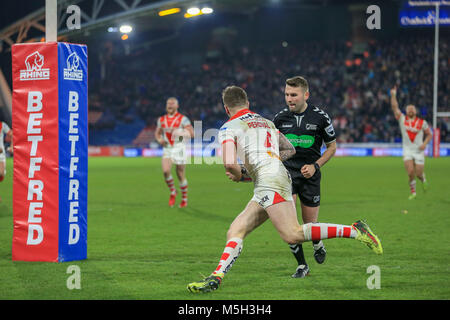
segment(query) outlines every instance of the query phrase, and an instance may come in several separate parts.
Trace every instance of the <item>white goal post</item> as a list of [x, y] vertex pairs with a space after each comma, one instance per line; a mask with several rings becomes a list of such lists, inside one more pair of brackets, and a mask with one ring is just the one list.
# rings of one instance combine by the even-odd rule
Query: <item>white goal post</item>
[[407, 3], [412, 6], [434, 6], [436, 11], [435, 26], [435, 35], [434, 58], [434, 72], [433, 95], [433, 129], [435, 130], [437, 127], [437, 117], [446, 117], [450, 116], [450, 112], [438, 112], [437, 108], [438, 106], [438, 70], [439, 62], [438, 64], [439, 54], [439, 24], [440, 10], [440, 6], [446, 6], [450, 5], [450, 1], [442, 0], [431, 0], [429, 1], [411, 0]]
[[56, 42], [57, 40], [57, 33], [58, 25], [57, 18], [58, 14], [57, 5], [57, 0], [46, 0], [45, 5], [45, 41], [48, 42]]

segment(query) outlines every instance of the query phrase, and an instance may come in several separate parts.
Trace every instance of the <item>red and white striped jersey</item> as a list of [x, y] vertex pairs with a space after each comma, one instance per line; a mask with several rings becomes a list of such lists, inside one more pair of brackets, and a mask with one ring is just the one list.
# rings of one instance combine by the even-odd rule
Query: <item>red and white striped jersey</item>
[[231, 141], [235, 143], [237, 151], [237, 155], [244, 164], [250, 175], [254, 181], [264, 175], [271, 175], [275, 174], [284, 167], [279, 157], [278, 131], [273, 122], [247, 109], [243, 109], [238, 112], [225, 123], [219, 130], [219, 140], [221, 144]]
[[178, 139], [175, 139], [174, 135], [174, 131], [178, 129], [183, 129], [187, 127], [192, 126], [190, 120], [185, 116], [177, 112], [172, 116], [170, 116], [167, 114], [158, 118], [157, 127], [162, 129], [163, 133], [163, 139], [170, 144], [168, 146], [175, 146], [182, 143], [182, 141]]
[[424, 131], [429, 128], [427, 121], [418, 117], [415, 117], [414, 120], [410, 119], [402, 113], [398, 120], [402, 136], [402, 140], [403, 148], [406, 148], [412, 151], [419, 151], [419, 147], [423, 144], [424, 138]]

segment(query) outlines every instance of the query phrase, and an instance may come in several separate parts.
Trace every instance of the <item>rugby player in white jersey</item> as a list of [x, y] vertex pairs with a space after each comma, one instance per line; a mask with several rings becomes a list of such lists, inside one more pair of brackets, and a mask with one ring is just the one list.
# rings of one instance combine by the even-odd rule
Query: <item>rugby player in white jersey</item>
[[[194, 293], [215, 291], [242, 251], [244, 238], [269, 218], [285, 243], [292, 244], [338, 237], [345, 238], [354, 238], [366, 244], [378, 254], [382, 253], [381, 242], [364, 221], [358, 221], [351, 225], [342, 225], [323, 223], [308, 223], [303, 225], [299, 224], [292, 196], [290, 175], [282, 162], [295, 154], [295, 149], [284, 135], [280, 133], [272, 122], [249, 110], [249, 104], [246, 92], [241, 87], [231, 86], [223, 90], [222, 97], [225, 110], [230, 119], [221, 128], [219, 132], [219, 139], [222, 145], [222, 157], [227, 177], [236, 182], [243, 181], [245, 176], [249, 176], [254, 184], [254, 194], [242, 212], [237, 216], [228, 229], [226, 245], [217, 267], [210, 276], [198, 282], [189, 283], [187, 287], [189, 291]], [[243, 163], [243, 167], [237, 162], [238, 157]]]
[[414, 105], [410, 104], [406, 106], [406, 115], [401, 112], [399, 106], [397, 99], [397, 88], [395, 87], [390, 91], [391, 95], [391, 107], [395, 117], [399, 124], [402, 137], [403, 157], [404, 165], [408, 175], [410, 191], [409, 199], [411, 200], [416, 198], [416, 176], [421, 182], [425, 192], [429, 186], [426, 179], [424, 170], [425, 160], [425, 156], [424, 151], [427, 145], [432, 140], [432, 134], [427, 121], [418, 117], [416, 108]]
[[[7, 139], [11, 141], [11, 146], [10, 144], [9, 150], [12, 150], [12, 131], [8, 125], [4, 122], [0, 120], [0, 181], [1, 183], [4, 179], [6, 174], [6, 152], [4, 144], [4, 139], [6, 135]], [[0, 196], [0, 200], [1, 202], [1, 198]]]
[[189, 119], [178, 112], [179, 104], [177, 98], [171, 97], [166, 100], [166, 108], [167, 114], [159, 118], [157, 122], [157, 128], [155, 134], [156, 141], [163, 146], [162, 167], [164, 177], [167, 185], [170, 191], [169, 206], [174, 207], [177, 193], [171, 171], [173, 163], [175, 164], [177, 176], [182, 195], [182, 199], [179, 205], [180, 208], [186, 207], [188, 203], [188, 182], [186, 178], [186, 165], [187, 159], [185, 139], [193, 138], [194, 134], [193, 128]]

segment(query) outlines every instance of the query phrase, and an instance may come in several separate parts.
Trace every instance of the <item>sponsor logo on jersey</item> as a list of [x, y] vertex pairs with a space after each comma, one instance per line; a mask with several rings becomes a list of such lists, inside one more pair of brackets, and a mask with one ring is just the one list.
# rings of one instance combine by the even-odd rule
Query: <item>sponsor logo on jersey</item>
[[317, 130], [317, 125], [315, 124], [306, 124], [306, 128], [307, 130], [311, 130], [312, 131]]
[[295, 116], [297, 123], [297, 127], [300, 127], [302, 120], [304, 117], [304, 115], [300, 116], [295, 115]]
[[248, 113], [238, 118], [241, 120], [253, 119], [254, 118], [253, 114], [249, 113]]
[[325, 132], [329, 135], [327, 136], [333, 137], [335, 136], [335, 132], [332, 124], [331, 124], [325, 128]]
[[263, 206], [266, 201], [269, 201], [269, 198], [266, 194], [261, 200], [259, 203], [259, 205]]
[[44, 62], [44, 56], [37, 51], [33, 52], [33, 53], [26, 57], [25, 62], [26, 70], [20, 70], [20, 81], [39, 80], [46, 80], [50, 79], [50, 69], [46, 68], [43, 68]]
[[292, 128], [293, 126], [293, 124], [284, 124], [280, 127], [285, 128]]
[[303, 135], [299, 136], [294, 134], [285, 134], [286, 137], [294, 147], [309, 148], [314, 144], [315, 140], [316, 139], [312, 136], [308, 135]]

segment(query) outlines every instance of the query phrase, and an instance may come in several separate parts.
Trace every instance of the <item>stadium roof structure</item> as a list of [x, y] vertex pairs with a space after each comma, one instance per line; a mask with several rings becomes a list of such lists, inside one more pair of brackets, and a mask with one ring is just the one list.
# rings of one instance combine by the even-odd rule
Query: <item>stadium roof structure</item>
[[[147, 19], [152, 16], [157, 17], [160, 10], [176, 7], [187, 8], [190, 6], [212, 5], [216, 8], [226, 9], [241, 10], [245, 11], [245, 8], [253, 7], [264, 3], [266, 1], [254, 0], [227, 0], [225, 1], [215, 0], [111, 0], [107, 1], [103, 0], [58, 0], [58, 40], [64, 40], [68, 36], [76, 35], [82, 33], [86, 33], [102, 26], [109, 25], [114, 22], [143, 17], [148, 18], [139, 20], [140, 26], [144, 26], [146, 29], [156, 27], [160, 28], [169, 23], [173, 24], [173, 20], [163, 20]], [[45, 7], [42, 7], [0, 30], [0, 52], [4, 50], [9, 51], [11, 46], [15, 43], [32, 42], [38, 42], [44, 37], [45, 31]], [[70, 15], [67, 11], [67, 7], [71, 5], [76, 5], [80, 8], [81, 20], [81, 28], [78, 30], [69, 30], [64, 22]]]
[[[214, 7], [215, 11], [250, 14], [260, 7], [267, 6], [276, 6], [281, 4], [285, 6], [296, 7], [302, 6], [307, 7], [318, 7], [332, 4], [348, 4], [362, 1], [340, 0], [335, 1], [325, 0], [107, 0], [58, 0], [58, 40], [67, 40], [69, 37], [82, 34], [86, 35], [100, 27], [109, 26], [114, 23], [118, 23], [127, 19], [139, 19], [139, 27], [145, 29], [160, 28], [173, 28], [174, 24], [181, 24], [183, 20], [178, 18], [162, 19], [149, 19], [149, 17], [158, 17], [158, 11], [175, 7], [185, 9], [191, 6], [197, 6], [208, 5]], [[35, 11], [23, 17], [18, 17], [17, 21], [0, 30], [0, 52], [9, 50], [14, 43], [37, 42], [43, 39], [45, 32], [45, 5]], [[69, 30], [64, 22], [71, 15], [66, 11], [69, 5], [76, 5], [80, 8], [81, 20], [81, 30]], [[9, 4], [1, 4], [6, 7]]]
[[[115, 0], [106, 2], [105, 0], [58, 0], [58, 36], [62, 38], [69, 33], [85, 32], [92, 28], [117, 19], [147, 14], [165, 6], [178, 5], [189, 1], [186, 0], [170, 0], [162, 1], [140, 0]], [[0, 41], [11, 46], [15, 43], [30, 42], [35, 42], [40, 40], [45, 32], [45, 7], [42, 7], [5, 28], [0, 31]], [[79, 6], [81, 15], [81, 30], [69, 30], [64, 23], [69, 15], [66, 10], [69, 5], [75, 5]], [[5, 49], [0, 44], [0, 50]]]

